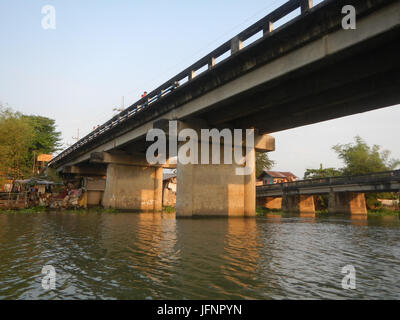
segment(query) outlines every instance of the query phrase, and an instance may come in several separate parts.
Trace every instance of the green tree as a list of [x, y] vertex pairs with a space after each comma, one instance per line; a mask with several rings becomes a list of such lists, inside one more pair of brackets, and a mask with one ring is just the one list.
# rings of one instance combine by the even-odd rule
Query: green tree
[[2, 108], [0, 111], [0, 173], [15, 179], [24, 177], [28, 173], [31, 168], [29, 165], [30, 162], [28, 149], [32, 142], [34, 134], [33, 128], [32, 127], [27, 120], [22, 117], [21, 114], [12, 112], [11, 110]]
[[373, 145], [372, 147], [368, 146], [360, 136], [355, 136], [355, 143], [351, 143], [342, 145], [340, 144], [334, 146], [333, 149], [343, 161], [345, 165], [341, 170], [343, 175], [359, 175], [395, 169], [400, 163], [400, 161], [395, 159], [389, 159], [390, 155], [390, 151], [386, 150], [381, 151], [381, 147], [377, 145]]
[[341, 175], [341, 171], [337, 169], [333, 168], [323, 168], [323, 166], [321, 163], [319, 169], [306, 169], [306, 171], [304, 175], [304, 179], [311, 179], [324, 178], [328, 177], [339, 176]]
[[37, 156], [40, 153], [49, 154], [54, 152], [60, 149], [61, 145], [60, 141], [61, 139], [61, 132], [57, 132], [56, 129], [55, 120], [46, 117], [31, 115], [25, 115], [21, 116], [28, 121], [32, 127], [34, 131], [34, 137], [31, 145], [29, 148], [30, 152], [35, 152]]
[[[340, 170], [333, 168], [323, 168], [323, 164], [320, 164], [320, 168], [318, 169], [306, 169], [306, 171], [304, 175], [304, 179], [314, 179], [331, 177], [335, 176], [339, 176], [342, 174]], [[320, 210], [325, 210], [328, 208], [328, 204], [329, 196], [327, 195], [319, 195], [315, 196], [315, 204], [319, 211]]]
[[269, 159], [268, 154], [264, 152], [257, 152], [256, 155], [256, 177], [258, 177], [264, 170], [268, 170], [272, 168], [275, 164], [275, 161]]
[[24, 115], [7, 108], [3, 108], [0, 104], [0, 175], [6, 175], [14, 179], [26, 177], [31, 175], [34, 161], [34, 157], [41, 153], [52, 153], [60, 148], [60, 137], [61, 133], [56, 131], [55, 121], [46, 117], [38, 116], [30, 116]]

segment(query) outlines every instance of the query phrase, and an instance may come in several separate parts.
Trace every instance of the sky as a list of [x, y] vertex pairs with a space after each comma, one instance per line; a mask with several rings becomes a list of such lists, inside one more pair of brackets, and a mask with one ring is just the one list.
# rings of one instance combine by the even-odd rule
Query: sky
[[[59, 130], [62, 134], [64, 146], [74, 143], [79, 130], [80, 138], [90, 132], [95, 125], [102, 124], [115, 114], [113, 108], [120, 107], [123, 96], [126, 107], [138, 100], [143, 91], [151, 91], [223, 43], [285, 2], [285, 0], [236, 0], [211, 0], [196, 1], [178, 0], [164, 1], [112, 0], [1, 0], [0, 7], [0, 103], [22, 113], [42, 115], [55, 119]], [[276, 133], [276, 151], [269, 156], [277, 162], [273, 170], [290, 171], [302, 178], [307, 168], [317, 168], [321, 163], [326, 167], [339, 167], [343, 165], [332, 149], [332, 145], [352, 142], [355, 135], [360, 135], [369, 145], [376, 144], [392, 151], [392, 157], [400, 159], [399, 134], [400, 107], [395, 106], [379, 110]], [[45, 4], [54, 6], [56, 14], [56, 29], [42, 29], [42, 8]]]

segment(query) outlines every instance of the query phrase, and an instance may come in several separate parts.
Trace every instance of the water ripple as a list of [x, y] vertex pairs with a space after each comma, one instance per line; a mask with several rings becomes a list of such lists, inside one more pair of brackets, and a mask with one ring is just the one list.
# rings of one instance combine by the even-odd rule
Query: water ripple
[[[300, 299], [400, 299], [400, 249], [398, 245], [400, 238], [400, 222], [396, 219], [376, 219], [364, 221], [355, 221], [343, 218], [322, 218], [279, 217], [248, 219], [192, 219], [176, 220], [174, 216], [168, 215], [164, 216], [149, 214], [89, 214], [45, 213], [41, 214], [0, 214], [0, 299]], [[41, 286], [42, 278], [41, 270], [44, 265], [53, 265], [57, 271], [56, 290], [45, 291]], [[351, 264], [356, 268], [357, 286], [356, 290], [345, 290], [341, 288], [343, 266]]]

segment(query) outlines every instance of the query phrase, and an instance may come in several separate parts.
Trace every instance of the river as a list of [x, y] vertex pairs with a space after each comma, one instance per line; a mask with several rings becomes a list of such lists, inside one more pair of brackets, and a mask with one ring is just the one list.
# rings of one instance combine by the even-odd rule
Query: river
[[[397, 217], [384, 217], [365, 220], [354, 220], [344, 217], [324, 217], [320, 218], [268, 216], [251, 219], [176, 219], [174, 214], [84, 213], [49, 212], [32, 214], [16, 213], [0, 213], [0, 299], [301, 299], [400, 299], [400, 223]], [[42, 288], [42, 268], [46, 265], [52, 265], [56, 272], [56, 290], [46, 290]], [[342, 289], [342, 268], [347, 265], [354, 266], [356, 273], [356, 289]]]

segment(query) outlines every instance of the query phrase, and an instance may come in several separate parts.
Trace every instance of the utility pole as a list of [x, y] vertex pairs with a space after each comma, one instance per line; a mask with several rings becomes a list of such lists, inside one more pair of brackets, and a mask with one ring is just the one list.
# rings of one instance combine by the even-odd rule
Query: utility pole
[[115, 107], [114, 109], [113, 107], [113, 111], [121, 112], [124, 111], [125, 107], [124, 106], [124, 96], [122, 96], [121, 103], [121, 104], [120, 108]]
[[35, 171], [36, 159], [36, 154], [34, 150], [33, 152], [33, 163], [32, 174], [35, 175]]
[[77, 136], [76, 137], [72, 137], [72, 139], [76, 140], [77, 143], [79, 140], [79, 127], [77, 130]]

